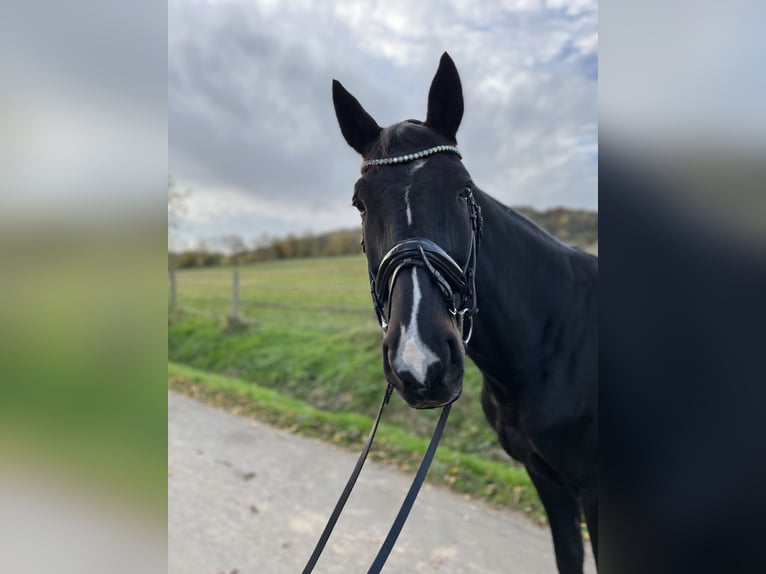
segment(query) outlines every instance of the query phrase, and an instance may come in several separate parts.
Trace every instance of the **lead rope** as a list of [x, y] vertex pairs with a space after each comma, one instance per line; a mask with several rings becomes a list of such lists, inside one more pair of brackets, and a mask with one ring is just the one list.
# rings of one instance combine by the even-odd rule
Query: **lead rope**
[[373, 424], [362, 451], [338, 501], [320, 537], [308, 562], [302, 572], [304, 574], [312, 572], [323, 550], [353, 488], [360, 473], [369, 452], [381, 418], [384, 407], [389, 402], [393, 389], [392, 385], [388, 384]]
[[[441, 438], [452, 405], [447, 405], [443, 409], [430, 443], [411, 486], [396, 518], [370, 569], [367, 574], [378, 574], [385, 563], [401, 531], [423, 483]], [[389, 402], [393, 389], [389, 383], [379, 408], [371, 430], [356, 464], [332, 513], [320, 537], [308, 562], [301, 573], [308, 574], [312, 572], [354, 487], [369, 452], [381, 418], [384, 407]]]
[[367, 574], [376, 574], [380, 573], [386, 561], [396, 542], [423, 483], [439, 443], [451, 408], [451, 404], [444, 407], [428, 448], [412, 484], [392, 526], [372, 565]]

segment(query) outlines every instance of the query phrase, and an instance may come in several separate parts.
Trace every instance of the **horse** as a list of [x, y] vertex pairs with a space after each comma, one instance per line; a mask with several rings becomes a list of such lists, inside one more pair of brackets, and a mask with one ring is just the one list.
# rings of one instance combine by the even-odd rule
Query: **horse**
[[550, 526], [559, 573], [582, 573], [584, 553], [580, 522], [584, 515], [594, 555], [598, 557], [598, 258], [564, 244], [526, 218], [478, 188], [463, 163], [456, 137], [464, 110], [462, 84], [453, 60], [445, 51], [429, 88], [426, 121], [410, 119], [382, 128], [341, 83], [333, 79], [332, 92], [335, 112], [344, 140], [363, 157], [362, 174], [354, 186], [352, 205], [359, 210], [362, 222], [362, 244], [366, 254], [374, 306], [383, 329], [382, 354], [384, 377], [409, 406], [418, 409], [445, 406], [460, 398], [466, 353], [483, 374], [482, 409], [505, 451], [526, 468], [544, 506]]

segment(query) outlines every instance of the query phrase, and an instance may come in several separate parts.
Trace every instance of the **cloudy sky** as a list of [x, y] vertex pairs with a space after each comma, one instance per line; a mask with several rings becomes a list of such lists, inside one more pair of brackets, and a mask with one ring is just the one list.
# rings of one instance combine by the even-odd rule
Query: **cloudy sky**
[[249, 241], [265, 233], [277, 235], [357, 226], [358, 216], [350, 204], [353, 183], [359, 175], [359, 157], [346, 144], [338, 129], [331, 101], [331, 80], [337, 78], [382, 126], [410, 118], [425, 119], [427, 93], [442, 51], [449, 51], [461, 74], [466, 108], [458, 138], [466, 166], [479, 186], [505, 203], [543, 208], [559, 205], [597, 209], [597, 128], [598, 12], [595, 0], [481, 0], [421, 1], [403, 0], [334, 2], [260, 0], [229, 2], [184, 2], [171, 0], [168, 10], [168, 168], [180, 188], [192, 190], [177, 242], [236, 233]]

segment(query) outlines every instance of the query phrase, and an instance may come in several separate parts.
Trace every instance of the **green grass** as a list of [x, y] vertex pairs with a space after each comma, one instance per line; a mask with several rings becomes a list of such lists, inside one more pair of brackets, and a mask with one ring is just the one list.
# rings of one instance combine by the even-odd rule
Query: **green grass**
[[[339, 257], [278, 261], [245, 266], [240, 269], [240, 309], [247, 325], [238, 329], [227, 329], [225, 317], [230, 313], [231, 269], [221, 268], [178, 271], [177, 276], [179, 311], [172, 316], [168, 325], [168, 357], [170, 361], [253, 384], [263, 391], [270, 390], [308, 405], [327, 416], [356, 414], [368, 421], [375, 413], [386, 385], [382, 372], [381, 355], [381, 334], [372, 310], [364, 256]], [[470, 456], [500, 465], [512, 473], [527, 473], [500, 449], [494, 433], [486, 421], [480, 403], [481, 375], [474, 365], [467, 359], [463, 395], [454, 405], [441, 448], [455, 456]], [[439, 415], [438, 410], [417, 411], [410, 408], [395, 394], [386, 411], [386, 422], [409, 436], [429, 437]], [[462, 489], [478, 495], [484, 486]], [[405, 449], [401, 463], [409, 464], [409, 450]], [[455, 465], [473, 466], [473, 457]], [[518, 481], [512, 482], [512, 487], [521, 486]], [[509, 501], [514, 499], [503, 490]]]
[[[382, 372], [380, 344], [381, 334], [371, 307], [364, 257], [348, 256], [322, 259], [291, 260], [246, 266], [240, 270], [241, 309], [250, 326], [227, 333], [224, 317], [229, 313], [231, 270], [223, 268], [177, 272], [178, 300], [182, 310], [170, 322], [168, 328], [168, 359], [207, 371], [234, 376], [303, 400], [323, 410], [356, 412], [373, 415], [386, 384]], [[457, 450], [515, 464], [500, 448], [494, 433], [485, 420], [480, 404], [481, 375], [468, 360], [462, 397], [453, 407], [451, 418], [453, 429], [444, 439], [445, 445]], [[434, 411], [414, 411], [396, 397], [390, 406], [388, 417], [391, 422], [417, 434], [428, 433], [438, 413]]]
[[156, 318], [162, 311], [162, 282], [156, 283], [158, 266], [161, 274], [163, 259], [129, 252], [127, 248], [108, 239], [93, 246], [91, 237], [84, 246], [71, 239], [58, 238], [38, 245], [25, 238], [23, 258], [14, 251], [4, 260], [3, 295], [0, 299], [0, 436], [0, 460], [11, 467], [28, 468], [52, 481], [68, 482], [88, 493], [98, 492], [133, 508], [142, 508], [163, 523], [166, 519], [167, 505], [167, 394], [164, 379], [166, 328]]
[[[372, 425], [371, 417], [349, 412], [332, 412], [318, 409], [298, 400], [269, 389], [237, 379], [208, 373], [174, 363], [168, 363], [168, 378], [170, 388], [241, 415], [251, 416], [259, 420], [309, 436], [318, 437], [355, 450], [360, 450]], [[440, 446], [428, 475], [429, 481], [490, 502], [519, 509], [541, 523], [546, 522], [541, 504], [525, 470]], [[413, 435], [399, 427], [383, 422], [379, 427], [375, 442], [369, 458], [414, 473], [428, 445], [428, 438]], [[448, 421], [446, 432], [452, 431], [452, 421]]]

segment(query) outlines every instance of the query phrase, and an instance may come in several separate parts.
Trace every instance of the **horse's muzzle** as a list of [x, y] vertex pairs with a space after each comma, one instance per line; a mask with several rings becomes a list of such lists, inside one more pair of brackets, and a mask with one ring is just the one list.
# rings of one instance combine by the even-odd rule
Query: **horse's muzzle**
[[439, 360], [429, 365], [425, 371], [417, 376], [409, 367], [396, 366], [395, 353], [386, 337], [383, 344], [383, 364], [385, 378], [397, 391], [409, 406], [419, 409], [435, 408], [445, 406], [457, 400], [461, 396], [464, 371], [464, 354], [461, 347], [462, 343], [457, 339], [453, 342], [445, 344], [445, 350]]

